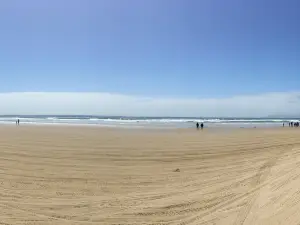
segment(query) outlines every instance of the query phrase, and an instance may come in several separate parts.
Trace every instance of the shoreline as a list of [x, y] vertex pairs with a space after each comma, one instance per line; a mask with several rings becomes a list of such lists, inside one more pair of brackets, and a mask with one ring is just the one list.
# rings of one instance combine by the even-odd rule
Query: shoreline
[[[21, 119], [19, 126], [46, 126], [53, 127], [51, 126], [68, 127], [96, 127], [101, 128], [124, 129], [134, 129], [141, 130], [139, 129], [160, 130], [185, 129], [196, 129], [196, 123], [189, 123], [189, 126], [186, 124], [138, 124], [140, 123], [134, 124], [111, 124], [89, 123], [58, 123], [36, 122], [23, 122]], [[284, 128], [282, 124], [274, 124], [276, 123], [268, 124], [261, 123], [257, 124], [212, 124], [206, 123], [208, 124], [204, 124], [204, 130], [209, 129], [263, 129], [286, 128], [294, 128], [288, 126], [286, 122]], [[0, 126], [17, 126], [15, 122], [0, 122]]]
[[20, 125], [12, 124], [0, 124], [0, 128], [2, 127], [31, 128], [35, 128], [54, 129], [58, 128], [65, 129], [72, 129], [72, 128], [76, 129], [78, 128], [83, 129], [87, 129], [105, 131], [105, 130], [110, 131], [117, 131], [124, 132], [128, 131], [137, 132], [141, 131], [142, 132], [146, 131], [161, 132], [173, 132], [200, 133], [198, 134], [205, 133], [209, 133], [237, 131], [257, 131], [257, 132], [265, 130], [267, 131], [274, 130], [298, 130], [297, 127], [292, 127], [284, 126], [286, 127], [278, 126], [254, 127], [230, 127], [232, 126], [224, 127], [204, 127], [204, 130], [198, 129], [197, 131], [196, 127], [184, 128], [186, 127], [143, 127], [121, 126], [104, 126], [97, 124], [41, 124], [43, 123], [35, 124], [26, 123], [24, 124], [20, 123]]
[[[153, 129], [151, 128], [158, 129], [192, 129], [196, 129], [196, 123], [189, 127], [183, 126], [177, 126], [157, 125], [155, 124], [151, 125], [139, 126], [119, 124], [95, 124], [81, 123], [83, 124], [77, 123], [38, 123], [24, 122], [20, 121], [20, 125], [27, 126], [87, 126], [110, 128], [140, 128]], [[259, 124], [262, 126], [259, 126], [251, 124], [247, 124], [243, 126], [234, 126], [230, 124], [226, 125], [222, 124], [221, 126], [210, 126], [206, 124], [205, 124], [203, 129], [213, 129], [234, 128], [232, 129], [241, 128], [270, 128], [283, 127], [282, 124], [274, 124], [267, 126], [269, 125]], [[0, 126], [6, 125], [11, 126], [18, 126], [14, 123], [1, 123], [0, 121]], [[199, 130], [201, 130], [200, 127]], [[287, 127], [289, 126], [284, 126]]]

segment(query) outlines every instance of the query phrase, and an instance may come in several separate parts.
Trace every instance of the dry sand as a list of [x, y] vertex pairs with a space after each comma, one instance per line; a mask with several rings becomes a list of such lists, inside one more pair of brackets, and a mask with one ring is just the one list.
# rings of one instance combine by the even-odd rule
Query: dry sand
[[174, 130], [162, 132], [155, 131], [117, 130], [71, 127], [17, 127], [1, 126], [0, 131], [0, 186], [1, 190], [0, 205], [0, 224], [179, 224], [264, 224], [300, 224], [300, 129], [294, 128], [270, 129], [263, 130], [255, 129], [239, 129], [228, 132]]

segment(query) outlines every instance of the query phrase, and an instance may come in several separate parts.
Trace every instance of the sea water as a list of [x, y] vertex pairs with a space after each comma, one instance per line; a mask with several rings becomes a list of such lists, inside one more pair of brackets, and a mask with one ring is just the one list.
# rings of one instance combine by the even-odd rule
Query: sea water
[[0, 124], [15, 124], [16, 120], [20, 118], [20, 124], [45, 125], [80, 125], [110, 127], [137, 128], [193, 128], [197, 122], [201, 123], [203, 122], [205, 127], [233, 127], [239, 128], [243, 127], [245, 128], [256, 127], [280, 127], [284, 122], [287, 127], [290, 121], [299, 121], [298, 118], [208, 118], [194, 117], [196, 118], [178, 117], [133, 117], [111, 116], [98, 116], [76, 115], [78, 116], [70, 115], [29, 115], [25, 116], [19, 115], [15, 115], [11, 116], [0, 116]]

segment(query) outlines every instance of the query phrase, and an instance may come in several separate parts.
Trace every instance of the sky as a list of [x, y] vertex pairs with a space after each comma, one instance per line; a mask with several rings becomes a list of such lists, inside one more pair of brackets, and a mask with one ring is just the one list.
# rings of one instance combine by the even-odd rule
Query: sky
[[134, 116], [237, 116], [300, 115], [300, 72], [300, 16], [298, 12], [300, 2], [296, 0], [146, 0], [26, 0], [12, 0], [0, 2], [0, 27], [1, 31], [0, 48], [0, 114], [96, 114]]

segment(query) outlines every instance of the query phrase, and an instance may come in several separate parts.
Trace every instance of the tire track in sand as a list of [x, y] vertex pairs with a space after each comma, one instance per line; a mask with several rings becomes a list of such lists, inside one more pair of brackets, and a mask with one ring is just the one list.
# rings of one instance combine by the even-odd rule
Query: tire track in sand
[[266, 181], [270, 173], [272, 167], [275, 166], [278, 159], [281, 155], [283, 150], [281, 150], [278, 154], [275, 151], [275, 156], [273, 157], [261, 166], [258, 171], [254, 177], [252, 182], [251, 183], [252, 188], [256, 188], [257, 186], [259, 187], [254, 193], [250, 194], [246, 203], [242, 210], [240, 211], [234, 224], [235, 225], [243, 225], [246, 220], [253, 207], [254, 204], [258, 198], [262, 187], [263, 186], [259, 185]]
[[[251, 211], [251, 207], [255, 202], [258, 196], [261, 189], [268, 185], [271, 181], [266, 182], [266, 179], [268, 176], [272, 167], [275, 166], [277, 161], [280, 157], [285, 149], [281, 149], [280, 153], [277, 151], [272, 154], [276, 155], [270, 159], [260, 167], [258, 171], [254, 177], [252, 183], [251, 188], [249, 191], [239, 195], [226, 201], [211, 208], [207, 211], [193, 217], [189, 218], [189, 220], [183, 221], [179, 225], [184, 225], [191, 224], [196, 221], [200, 219], [204, 220], [204, 217], [208, 216], [213, 212], [215, 212], [223, 209], [229, 205], [242, 200], [248, 198], [248, 201], [244, 210], [239, 213], [235, 223], [233, 224], [243, 224], [245, 221], [249, 212]], [[198, 224], [202, 224], [203, 222], [202, 223], [198, 223]]]

